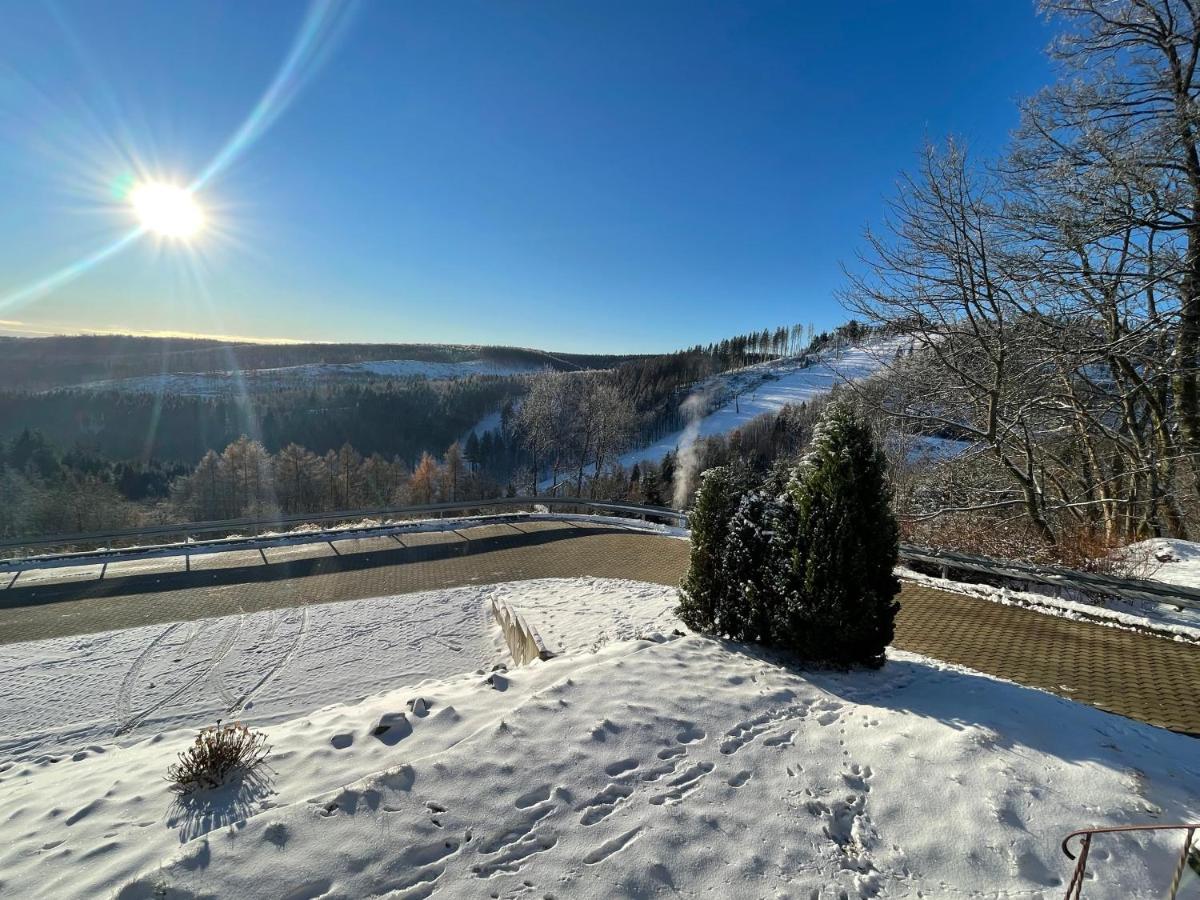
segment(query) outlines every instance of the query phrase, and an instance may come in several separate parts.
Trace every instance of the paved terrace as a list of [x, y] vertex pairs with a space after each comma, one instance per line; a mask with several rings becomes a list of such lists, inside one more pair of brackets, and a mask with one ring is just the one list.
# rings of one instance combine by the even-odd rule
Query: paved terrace
[[[189, 571], [180, 557], [24, 572], [0, 589], [0, 644], [294, 606], [400, 594], [448, 587], [539, 578], [590, 576], [678, 584], [687, 566], [687, 541], [589, 522], [532, 521], [461, 528], [456, 530], [346, 539], [193, 557]], [[1200, 735], [1200, 646], [1047, 615], [906, 583], [903, 587], [895, 646], [1045, 690], [1107, 710], [1177, 731]]]

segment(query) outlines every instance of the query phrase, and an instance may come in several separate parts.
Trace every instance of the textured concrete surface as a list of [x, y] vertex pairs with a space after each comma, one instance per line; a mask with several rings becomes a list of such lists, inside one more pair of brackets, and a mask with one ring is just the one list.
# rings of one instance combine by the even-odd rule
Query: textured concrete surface
[[[228, 553], [191, 566], [191, 572], [163, 564], [134, 572], [41, 572], [0, 591], [0, 644], [315, 603], [336, 602], [449, 587], [540, 578], [591, 576], [677, 584], [687, 566], [688, 544], [681, 540], [592, 524], [540, 522], [467, 528], [459, 531], [308, 545], [306, 550]], [[1200, 734], [1200, 647], [1065, 619], [914, 585], [904, 585], [894, 646], [1039, 688], [1116, 713], [1182, 732]]]

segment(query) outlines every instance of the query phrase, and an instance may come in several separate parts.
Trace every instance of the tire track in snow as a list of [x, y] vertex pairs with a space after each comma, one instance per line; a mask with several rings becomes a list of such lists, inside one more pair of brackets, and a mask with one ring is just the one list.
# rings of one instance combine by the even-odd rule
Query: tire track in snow
[[[114, 736], [118, 737], [130, 733], [148, 716], [175, 700], [197, 684], [206, 679], [230, 651], [242, 630], [244, 617], [239, 617], [236, 623], [220, 641], [214, 650], [208, 666], [198, 673], [189, 678], [160, 700], [152, 703], [139, 713], [131, 715], [128, 711], [132, 703], [133, 686], [151, 652], [157, 648], [165, 636], [176, 629], [182, 622], [168, 629], [139, 656], [121, 689], [126, 701], [123, 708], [119, 699], [118, 711], [126, 710], [119, 720]], [[203, 623], [187, 641], [182, 652], [186, 653], [197, 636], [207, 628], [208, 623]]]
[[[282, 671], [295, 655], [301, 646], [307, 633], [309, 624], [309, 616], [307, 606], [301, 606], [300, 611], [300, 621], [297, 626], [295, 639], [290, 646], [250, 689], [237, 698], [227, 707], [226, 712], [230, 714], [240, 712], [278, 673]], [[274, 635], [277, 622], [273, 617], [266, 638]]]
[[[209, 671], [206, 678], [206, 683], [224, 705], [230, 706], [236, 703], [236, 696], [226, 683], [223, 668], [214, 665]], [[240, 609], [237, 630], [237, 634], [244, 632], [246, 616]], [[272, 632], [276, 614], [272, 610], [270, 616]]]
[[133, 689], [137, 679], [145, 665], [147, 660], [164, 640], [180, 628], [183, 623], [176, 623], [165, 628], [137, 655], [124, 677], [118, 693], [115, 715], [117, 726], [116, 735], [123, 734], [124, 724], [129, 720]]

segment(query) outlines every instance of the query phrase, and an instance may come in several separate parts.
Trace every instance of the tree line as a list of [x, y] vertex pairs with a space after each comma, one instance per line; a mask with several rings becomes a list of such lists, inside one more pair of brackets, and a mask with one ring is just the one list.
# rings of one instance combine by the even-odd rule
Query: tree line
[[0, 392], [0, 439], [13, 439], [26, 429], [39, 431], [54, 447], [80, 448], [110, 460], [158, 460], [192, 465], [212, 449], [221, 449], [244, 433], [256, 437], [272, 452], [296, 442], [322, 453], [349, 443], [368, 455], [378, 453], [414, 461], [425, 451], [441, 451], [485, 416], [525, 390], [521, 377], [476, 377], [441, 381], [413, 378], [380, 383], [327, 386], [235, 396], [206, 397], [99, 391], [55, 391], [47, 393]]
[[[606, 371], [546, 374], [535, 376], [518, 412], [517, 431], [529, 455], [523, 481], [531, 491], [536, 483], [575, 495], [597, 497], [614, 490], [604, 470], [617, 464], [619, 455], [631, 448], [647, 445], [684, 428], [688, 421], [682, 405], [697, 384], [715, 375], [782, 356], [814, 355], [834, 343], [852, 343], [862, 340], [871, 329], [853, 320], [830, 332], [818, 332], [810, 325], [766, 329], [672, 354], [632, 361]], [[710, 403], [723, 403], [728, 398], [715, 393]], [[618, 483], [626, 476], [623, 470], [614, 474]], [[692, 415], [708, 413], [706, 409], [693, 411]]]
[[[620, 466], [620, 455], [666, 429], [682, 427], [679, 404], [698, 380], [743, 365], [862, 336], [863, 327], [853, 323], [828, 334], [799, 326], [750, 333], [671, 354], [631, 360], [612, 369], [434, 382], [414, 378], [386, 384], [345, 385], [238, 397], [157, 396], [109, 391], [0, 394], [2, 421], [24, 424], [0, 449], [0, 473], [9, 503], [0, 518], [0, 534], [11, 536], [110, 530], [144, 524], [297, 514], [488, 498], [551, 489], [560, 494], [665, 505], [671, 502], [675, 454], [629, 467]], [[700, 442], [705, 465], [717, 465], [742, 455], [763, 471], [778, 457], [795, 451], [812, 420], [802, 409], [756, 421], [733, 435]], [[490, 428], [479, 425], [489, 413], [497, 416]]]

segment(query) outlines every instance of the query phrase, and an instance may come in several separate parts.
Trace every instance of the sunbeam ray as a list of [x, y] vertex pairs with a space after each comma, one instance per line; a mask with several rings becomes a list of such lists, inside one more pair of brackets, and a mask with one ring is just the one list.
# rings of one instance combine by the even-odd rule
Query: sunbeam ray
[[[271, 83], [241, 124], [186, 190], [193, 193], [205, 186], [227, 169], [260, 138], [287, 109], [303, 87], [316, 73], [332, 51], [349, 24], [358, 5], [358, 0], [315, 0], [310, 5], [288, 52]], [[0, 297], [0, 310], [10, 309], [37, 299], [75, 280], [96, 266], [116, 256], [149, 232], [144, 223], [97, 250], [34, 282]], [[67, 23], [55, 8], [57, 23], [71, 36]], [[75, 46], [75, 50], [87, 62], [81, 46]], [[108, 95], [107, 100], [114, 105], [117, 99]]]
[[145, 234], [145, 229], [140, 226], [131, 230], [115, 241], [85, 257], [43, 278], [0, 299], [0, 310], [6, 310], [28, 301], [36, 299], [76, 279], [93, 267], [120, 253]]
[[273, 80], [250, 113], [213, 159], [191, 183], [190, 190], [198, 190], [227, 168], [259, 138], [283, 114], [305, 84], [314, 76], [333, 49], [349, 24], [358, 5], [356, 0], [318, 0], [311, 4], [288, 54]]

